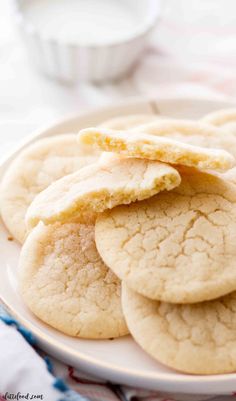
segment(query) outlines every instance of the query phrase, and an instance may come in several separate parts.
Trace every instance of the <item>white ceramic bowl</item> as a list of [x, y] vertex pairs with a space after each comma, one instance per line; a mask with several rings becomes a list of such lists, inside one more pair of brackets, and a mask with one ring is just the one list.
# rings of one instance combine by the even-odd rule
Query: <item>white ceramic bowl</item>
[[52, 39], [41, 32], [28, 20], [24, 12], [24, 7], [29, 0], [14, 0], [16, 21], [21, 34], [27, 47], [30, 57], [39, 70], [48, 76], [62, 81], [73, 82], [78, 79], [86, 81], [101, 82], [117, 79], [125, 75], [137, 61], [143, 50], [146, 44], [148, 36], [155, 26], [160, 13], [160, 0], [125, 0], [130, 8], [137, 11], [142, 15], [142, 23], [133, 34], [120, 41], [109, 42], [109, 44], [95, 44], [85, 45], [80, 43], [79, 39], [70, 43], [69, 41]]

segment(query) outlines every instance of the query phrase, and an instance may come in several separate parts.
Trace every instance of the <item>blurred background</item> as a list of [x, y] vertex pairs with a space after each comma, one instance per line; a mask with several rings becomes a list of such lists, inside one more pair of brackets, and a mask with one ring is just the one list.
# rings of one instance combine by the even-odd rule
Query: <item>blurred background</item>
[[[236, 55], [236, 0], [170, 0], [156, 1], [161, 6], [155, 19], [155, 28], [143, 42], [142, 47], [133, 67], [121, 79], [98, 82], [93, 82], [80, 79], [73, 82], [65, 82], [42, 74], [33, 64], [33, 56], [27, 52], [24, 39], [19, 32], [19, 17], [15, 10], [15, 2], [10, 0], [0, 0], [0, 118], [1, 124], [0, 143], [13, 140], [30, 132], [33, 128], [44, 125], [72, 113], [80, 112], [91, 107], [105, 105], [130, 96], [150, 95], [161, 96], [176, 96], [236, 98], [236, 81], [235, 77]], [[99, 4], [101, 15], [105, 13], [105, 4], [103, 0], [93, 0]], [[27, 0], [39, 2], [43, 1], [46, 5], [46, 0]], [[79, 55], [83, 65], [83, 52]], [[64, 62], [66, 62], [67, 53], [65, 48]], [[27, 19], [20, 24], [27, 24]], [[97, 56], [98, 62], [100, 58], [98, 52]], [[96, 23], [93, 28], [96, 32]], [[47, 0], [50, 2], [59, 0]], [[126, 57], [130, 57], [128, 51]]]

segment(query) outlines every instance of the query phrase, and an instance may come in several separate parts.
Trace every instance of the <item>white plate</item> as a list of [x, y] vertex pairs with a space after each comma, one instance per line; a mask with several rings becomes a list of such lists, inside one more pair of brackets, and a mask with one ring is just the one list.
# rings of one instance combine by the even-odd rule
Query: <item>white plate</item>
[[[8, 233], [1, 222], [0, 236], [0, 256], [1, 260], [0, 281], [0, 292], [2, 300], [17, 319], [33, 332], [38, 340], [39, 346], [47, 352], [67, 363], [99, 377], [115, 382], [157, 390], [204, 394], [218, 394], [236, 392], [236, 374], [197, 376], [182, 374], [167, 368], [158, 363], [141, 350], [137, 344], [129, 337], [107, 341], [82, 340], [63, 335], [40, 321], [25, 307], [18, 293], [16, 275], [20, 246], [16, 243], [7, 240]], [[135, 100], [112, 107], [81, 115], [59, 123], [35, 134], [26, 140], [24, 144], [3, 160], [0, 165], [0, 175], [2, 175], [8, 164], [24, 146], [37, 139], [42, 137], [71, 132], [77, 132], [79, 128], [94, 125], [106, 119], [123, 114], [142, 113], [159, 113], [174, 117], [197, 118], [209, 112], [219, 108], [233, 106], [225, 102], [208, 100], [180, 99], [167, 99], [153, 100]]]

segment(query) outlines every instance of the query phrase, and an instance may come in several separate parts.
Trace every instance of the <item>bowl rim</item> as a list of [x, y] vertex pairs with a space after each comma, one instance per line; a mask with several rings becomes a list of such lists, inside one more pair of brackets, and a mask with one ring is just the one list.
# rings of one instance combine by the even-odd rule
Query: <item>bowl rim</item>
[[69, 40], [57, 39], [38, 30], [27, 18], [24, 14], [23, 9], [23, 4], [25, 0], [12, 0], [13, 8], [13, 15], [16, 22], [19, 27], [27, 34], [33, 36], [38, 40], [42, 40], [47, 42], [53, 44], [68, 46], [71, 48], [85, 48], [89, 49], [104, 48], [110, 48], [114, 47], [128, 44], [134, 41], [142, 39], [146, 36], [155, 28], [156, 24], [160, 17], [161, 13], [162, 4], [162, 0], [147, 0], [146, 14], [146, 18], [144, 22], [138, 25], [139, 28], [135, 30], [132, 34], [128, 34], [125, 38], [121, 39], [117, 39], [113, 41], [105, 43], [81, 43], [74, 41]]

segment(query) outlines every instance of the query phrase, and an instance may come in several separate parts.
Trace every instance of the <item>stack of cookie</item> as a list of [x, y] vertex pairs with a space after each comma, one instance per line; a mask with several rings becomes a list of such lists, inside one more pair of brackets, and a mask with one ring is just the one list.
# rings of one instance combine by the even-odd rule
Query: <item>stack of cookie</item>
[[132, 116], [114, 119], [95, 128], [83, 129], [77, 136], [73, 134], [40, 140], [23, 151], [8, 169], [1, 186], [1, 215], [8, 229], [23, 245], [20, 258], [19, 275], [21, 293], [25, 302], [35, 315], [51, 326], [69, 335], [95, 339], [117, 337], [130, 333], [140, 346], [153, 357], [168, 366], [184, 372], [205, 374], [231, 372], [236, 368], [236, 172], [233, 167], [236, 154], [236, 111], [227, 110], [205, 117], [205, 121], [172, 120], [153, 116]]

